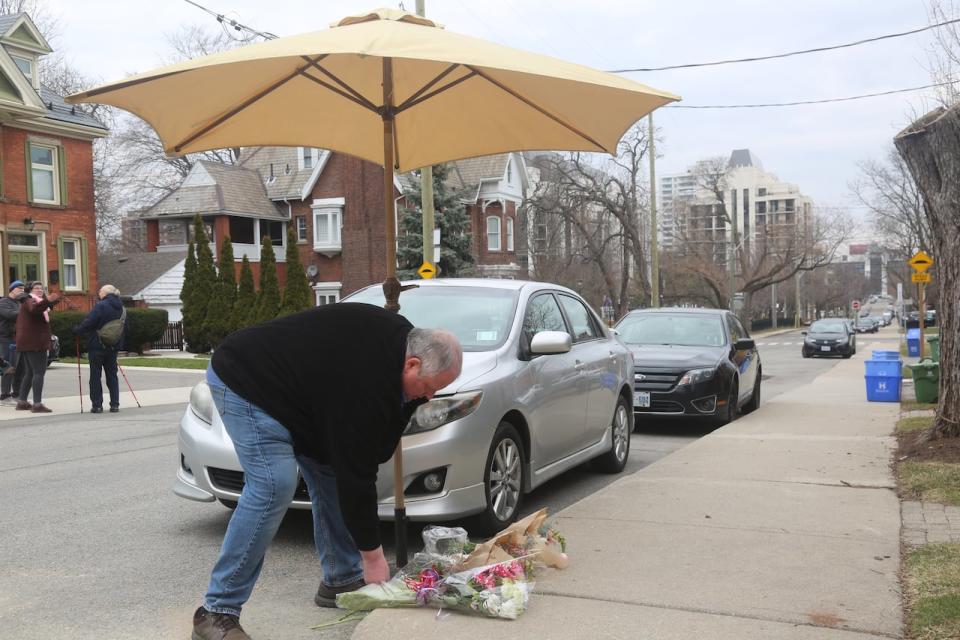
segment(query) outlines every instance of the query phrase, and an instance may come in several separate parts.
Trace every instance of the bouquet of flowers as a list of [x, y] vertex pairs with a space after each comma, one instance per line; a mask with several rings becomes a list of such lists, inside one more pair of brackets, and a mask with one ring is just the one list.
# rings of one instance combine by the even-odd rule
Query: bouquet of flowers
[[568, 562], [565, 552], [565, 541], [558, 531], [545, 523], [546, 508], [516, 523], [479, 546], [468, 541], [466, 531], [461, 528], [427, 527], [423, 533], [425, 548], [391, 580], [382, 584], [370, 584], [356, 591], [337, 595], [337, 606], [353, 612], [383, 607], [412, 607], [429, 606], [473, 612], [496, 618], [515, 619], [527, 609], [535, 570], [539, 566], [566, 567]]

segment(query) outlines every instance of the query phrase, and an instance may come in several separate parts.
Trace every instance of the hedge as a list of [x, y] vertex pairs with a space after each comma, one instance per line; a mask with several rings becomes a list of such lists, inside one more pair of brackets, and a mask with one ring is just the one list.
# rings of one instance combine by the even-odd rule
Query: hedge
[[[134, 351], [141, 354], [151, 343], [160, 339], [166, 329], [168, 322], [168, 311], [161, 309], [137, 308], [127, 308], [127, 321], [128, 329], [125, 341], [125, 350]], [[65, 357], [75, 354], [73, 327], [81, 322], [86, 314], [78, 311], [56, 311], [51, 314], [51, 330], [59, 337], [61, 348], [61, 354]], [[80, 344], [81, 353], [86, 352], [87, 344], [87, 337], [81, 337]]]

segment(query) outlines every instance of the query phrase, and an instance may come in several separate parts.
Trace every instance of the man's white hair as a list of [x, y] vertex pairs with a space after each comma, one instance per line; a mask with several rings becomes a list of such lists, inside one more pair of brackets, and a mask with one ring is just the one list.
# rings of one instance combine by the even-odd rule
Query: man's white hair
[[100, 293], [105, 296], [110, 294], [119, 295], [119, 290], [114, 285], [110, 284], [104, 284], [100, 289]]
[[421, 375], [435, 375], [455, 368], [459, 372], [462, 366], [462, 350], [458, 340], [451, 332], [440, 329], [423, 329], [413, 328], [408, 335], [406, 357], [418, 357], [421, 361]]

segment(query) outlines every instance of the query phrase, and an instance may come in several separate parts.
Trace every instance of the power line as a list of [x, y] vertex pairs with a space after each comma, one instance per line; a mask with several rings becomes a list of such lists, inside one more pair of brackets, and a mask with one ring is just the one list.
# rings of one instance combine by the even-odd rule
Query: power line
[[950, 81], [917, 87], [891, 90], [886, 91], [839, 98], [833, 98], [814, 100], [802, 100], [789, 102], [773, 103], [751, 104], [717, 105], [667, 105], [661, 108], [678, 109], [730, 109], [753, 108], [781, 107], [850, 101], [874, 97], [922, 90], [942, 86], [952, 85], [959, 81]]
[[192, 0], [183, 0], [186, 2], [198, 8], [214, 17], [223, 26], [225, 30], [230, 27], [237, 31], [244, 31], [248, 33], [262, 38], [266, 40], [278, 39], [278, 36], [269, 32], [263, 32], [243, 24], [223, 14], [218, 13]]
[[911, 35], [932, 29], [960, 22], [960, 18], [957, 18], [907, 31], [882, 35], [844, 44], [814, 48], [771, 55], [732, 59], [700, 63], [694, 63], [647, 68], [616, 69], [607, 72], [611, 73], [647, 72], [712, 66], [769, 60], [852, 47], [868, 43]]

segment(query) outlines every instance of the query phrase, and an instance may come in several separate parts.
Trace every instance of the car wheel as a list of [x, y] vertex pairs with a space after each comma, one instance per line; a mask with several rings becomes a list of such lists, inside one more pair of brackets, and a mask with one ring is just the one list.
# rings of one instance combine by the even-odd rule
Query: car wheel
[[812, 354], [805, 350], [802, 350], [802, 357], [805, 358], [809, 358], [813, 355]]
[[761, 398], [761, 386], [762, 370], [758, 369], [756, 379], [751, 397], [747, 404], [742, 408], [742, 413], [747, 414], [753, 412], [760, 406]]
[[725, 425], [730, 423], [735, 420], [738, 414], [738, 393], [739, 393], [737, 381], [735, 379], [732, 384], [729, 396], [724, 410], [720, 415], [720, 426]]
[[217, 499], [222, 505], [231, 510], [235, 510], [238, 504], [236, 501], [219, 498]]
[[621, 395], [617, 401], [611, 425], [611, 431], [612, 441], [610, 450], [593, 460], [593, 466], [599, 471], [612, 474], [619, 473], [624, 469], [629, 456], [631, 427], [630, 422], [630, 413], [632, 409]]
[[515, 427], [508, 422], [501, 422], [494, 435], [487, 457], [484, 472], [485, 509], [479, 516], [478, 528], [485, 534], [495, 534], [511, 524], [517, 517], [523, 498], [524, 476], [525, 472], [523, 443]]

